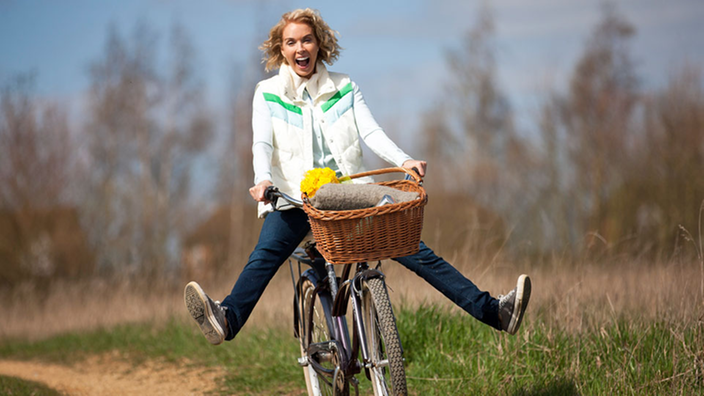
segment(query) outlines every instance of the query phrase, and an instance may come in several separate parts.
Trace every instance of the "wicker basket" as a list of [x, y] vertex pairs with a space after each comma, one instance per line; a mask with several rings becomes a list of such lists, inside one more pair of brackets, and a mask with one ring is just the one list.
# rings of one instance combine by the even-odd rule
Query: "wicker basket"
[[365, 172], [350, 176], [356, 178], [395, 172], [405, 172], [412, 176], [414, 180], [400, 180], [375, 183], [404, 191], [419, 192], [419, 199], [411, 201], [370, 208], [338, 211], [332, 210], [319, 210], [310, 205], [307, 195], [303, 194], [303, 209], [307, 213], [318, 250], [328, 262], [335, 264], [343, 264], [368, 261], [374, 261], [405, 256], [416, 253], [419, 249], [420, 238], [422, 229], [424, 208], [428, 199], [419, 177], [414, 173], [399, 167]]

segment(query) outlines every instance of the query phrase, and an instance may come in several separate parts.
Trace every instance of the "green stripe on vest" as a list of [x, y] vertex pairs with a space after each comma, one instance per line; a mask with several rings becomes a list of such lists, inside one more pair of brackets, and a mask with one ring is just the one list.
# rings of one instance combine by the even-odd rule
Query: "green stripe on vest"
[[331, 98], [322, 105], [323, 112], [326, 112], [337, 103], [340, 99], [353, 90], [351, 82], [349, 83], [339, 91], [334, 94]]
[[269, 93], [262, 93], [266, 101], [276, 103], [280, 105], [289, 111], [302, 115], [302, 111], [301, 108], [292, 104], [284, 102], [279, 96]]

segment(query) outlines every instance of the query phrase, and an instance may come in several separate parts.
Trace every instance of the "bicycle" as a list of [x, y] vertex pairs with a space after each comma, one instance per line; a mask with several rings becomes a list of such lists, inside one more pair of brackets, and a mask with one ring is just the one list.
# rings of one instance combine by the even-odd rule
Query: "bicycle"
[[[359, 394], [359, 381], [355, 376], [363, 371], [371, 383], [375, 395], [407, 395], [407, 388], [402, 347], [385, 282], [385, 277], [380, 269], [381, 259], [399, 256], [383, 257], [384, 253], [374, 255], [375, 259], [355, 262], [331, 262], [328, 250], [328, 261], [319, 253], [315, 241], [307, 241], [304, 246], [296, 249], [289, 259], [289, 265], [294, 291], [294, 336], [299, 339], [301, 352], [298, 363], [303, 369], [309, 395], [346, 395], [350, 393], [350, 385], [354, 386], [355, 394]], [[304, 209], [304, 201], [293, 198], [273, 187], [269, 187], [264, 195], [276, 207], [277, 199], [284, 199], [288, 204]], [[352, 178], [375, 174], [403, 171], [407, 173], [406, 178], [412, 177], [417, 185], [422, 185], [422, 179], [401, 168], [390, 168], [351, 176]], [[352, 329], [351, 340], [346, 316], [351, 303], [352, 309]], [[341, 275], [337, 276], [335, 269], [336, 264], [342, 264]], [[312, 267], [301, 273], [301, 264], [308, 265]], [[374, 268], [370, 267], [369, 261], [379, 262]], [[297, 262], [297, 279], [294, 270], [293, 261]], [[428, 197], [422, 194], [423, 206]], [[420, 230], [416, 230], [419, 240]]]

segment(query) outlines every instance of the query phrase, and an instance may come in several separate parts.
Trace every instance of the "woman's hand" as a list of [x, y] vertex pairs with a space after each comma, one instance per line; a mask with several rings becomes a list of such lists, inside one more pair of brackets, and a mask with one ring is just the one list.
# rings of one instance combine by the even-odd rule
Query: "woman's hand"
[[267, 188], [268, 187], [273, 185], [271, 181], [265, 179], [249, 189], [250, 194], [255, 201], [260, 202], [269, 203], [269, 201], [265, 198], [264, 194]]
[[427, 162], [426, 161], [416, 160], [408, 160], [403, 163], [402, 167], [410, 170], [414, 168], [414, 166], [417, 170], [420, 177], [424, 177], [425, 175], [425, 171], [427, 166]]

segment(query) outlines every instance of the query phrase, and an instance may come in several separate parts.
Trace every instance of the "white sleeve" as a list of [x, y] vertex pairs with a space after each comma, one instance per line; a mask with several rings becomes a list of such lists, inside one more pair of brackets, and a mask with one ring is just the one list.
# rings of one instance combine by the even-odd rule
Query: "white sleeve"
[[365, 143], [374, 153], [387, 162], [395, 166], [401, 166], [405, 161], [413, 159], [400, 149], [385, 133], [375, 120], [368, 107], [358, 86], [353, 82], [354, 103], [355, 115], [358, 129], [361, 137]]
[[252, 120], [253, 140], [252, 149], [253, 157], [254, 183], [255, 185], [264, 180], [272, 181], [271, 168], [271, 161], [273, 150], [273, 131], [270, 113], [262, 92], [258, 87], [254, 95], [252, 110]]

